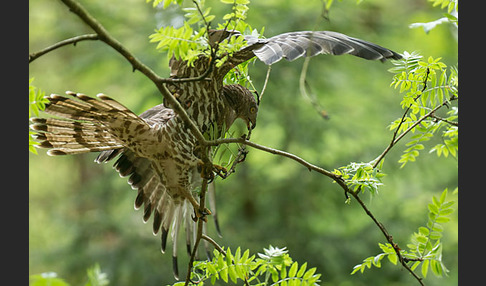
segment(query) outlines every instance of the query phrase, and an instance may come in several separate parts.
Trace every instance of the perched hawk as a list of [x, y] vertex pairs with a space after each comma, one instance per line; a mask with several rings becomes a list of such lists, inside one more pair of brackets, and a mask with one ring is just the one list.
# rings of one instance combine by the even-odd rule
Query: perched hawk
[[[173, 244], [173, 258], [174, 276], [178, 276], [176, 251], [180, 226], [185, 225], [187, 251], [191, 253], [195, 224], [192, 218], [199, 208], [198, 197], [193, 191], [202, 183], [199, 166], [201, 156], [196, 137], [169, 105], [160, 104], [144, 112], [138, 116], [110, 97], [100, 94], [95, 98], [72, 92], [66, 92], [68, 96], [50, 95], [45, 112], [58, 118], [32, 118], [31, 128], [35, 130], [39, 148], [49, 148], [48, 155], [63, 155], [102, 151], [95, 161], [100, 163], [109, 161], [117, 157], [114, 167], [122, 177], [128, 177], [128, 183], [138, 191], [134, 207], [144, 209], [143, 221], [147, 221], [153, 213], [153, 234], [161, 232], [162, 252], [166, 249], [167, 238], [170, 233]], [[330, 31], [303, 31], [282, 34], [264, 40], [245, 35], [247, 45], [233, 54], [219, 67], [214, 66], [208, 76], [211, 80], [172, 83], [167, 86], [203, 134], [218, 138], [239, 118], [245, 121], [249, 130], [255, 128], [258, 106], [252, 92], [239, 85], [223, 85], [223, 78], [231, 69], [255, 56], [268, 66], [284, 58], [291, 61], [303, 56], [312, 56], [320, 54], [342, 55], [349, 54], [370, 60], [400, 59], [401, 55], [372, 43]], [[171, 78], [187, 78], [200, 76], [209, 68], [210, 58], [201, 55], [191, 66], [174, 58], [170, 62]], [[226, 38], [243, 36], [238, 33], [219, 30], [209, 30], [209, 44], [213, 47]], [[206, 214], [212, 213], [207, 209]]]

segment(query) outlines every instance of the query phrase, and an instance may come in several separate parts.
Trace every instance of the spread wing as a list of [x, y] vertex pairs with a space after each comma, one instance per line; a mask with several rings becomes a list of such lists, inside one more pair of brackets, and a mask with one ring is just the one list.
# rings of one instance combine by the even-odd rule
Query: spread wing
[[35, 146], [43, 148], [49, 148], [48, 155], [62, 155], [101, 151], [117, 148], [133, 143], [131, 139], [134, 132], [146, 131], [151, 128], [148, 124], [124, 106], [105, 95], [99, 94], [97, 99], [79, 93], [67, 92], [68, 96], [51, 95], [47, 97], [50, 103], [46, 104], [45, 112], [61, 118], [31, 118], [32, 123], [31, 128], [37, 131], [36, 138], [40, 144]]
[[348, 54], [363, 58], [369, 60], [377, 60], [384, 61], [388, 59], [400, 59], [401, 55], [393, 51], [373, 43], [332, 31], [301, 31], [281, 34], [267, 39], [261, 39], [251, 36], [244, 36], [249, 45], [234, 53], [230, 61], [233, 66], [237, 65], [256, 56], [260, 60], [266, 64], [270, 65], [279, 61], [283, 58], [289, 61], [302, 57], [309, 57], [321, 54], [339, 55]]

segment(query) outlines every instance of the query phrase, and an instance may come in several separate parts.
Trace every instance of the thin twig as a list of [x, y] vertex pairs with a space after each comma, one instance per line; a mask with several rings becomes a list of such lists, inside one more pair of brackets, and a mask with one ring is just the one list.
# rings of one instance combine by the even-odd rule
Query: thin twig
[[70, 38], [59, 42], [55, 44], [45, 48], [37, 52], [36, 52], [29, 54], [29, 63], [40, 57], [45, 54], [63, 46], [73, 44], [74, 46], [79, 42], [89, 40], [99, 40], [99, 38], [97, 34], [85, 34], [87, 35], [83, 35]]
[[423, 116], [420, 118], [413, 124], [397, 137], [395, 139], [395, 134], [393, 140], [387, 147], [374, 161], [373, 168], [375, 168], [379, 163], [391, 149], [394, 145], [395, 145], [406, 135], [411, 131], [418, 125], [423, 121], [429, 117], [433, 117], [432, 116], [437, 110], [446, 105], [451, 101], [458, 99], [454, 96], [453, 95], [450, 99], [446, 100], [441, 104], [437, 106], [428, 113]]
[[407, 262], [402, 255], [401, 255], [399, 246], [393, 241], [393, 238], [388, 232], [382, 223], [379, 222], [367, 207], [364, 203], [359, 196], [357, 192], [350, 192], [352, 195], [361, 206], [366, 213], [378, 227], [380, 229], [387, 240], [392, 246], [401, 264], [407, 271], [411, 273], [414, 278], [423, 286], [424, 284], [421, 278], [408, 266]]
[[[199, 244], [201, 239], [203, 235], [203, 224], [206, 222], [202, 219], [199, 219], [197, 223], [197, 230], [195, 242], [191, 255], [188, 265], [188, 267], [185, 282], [185, 286], [187, 286], [190, 281], [190, 276], [195, 259]], [[204, 210], [205, 200], [205, 195], [207, 191], [208, 183], [207, 179], [203, 179], [200, 194], [200, 212], [201, 214]], [[203, 168], [205, 167], [204, 165]]]
[[206, 145], [211, 146], [216, 146], [221, 144], [234, 143], [238, 143], [250, 146], [256, 149], [258, 149], [269, 153], [286, 157], [298, 162], [303, 165], [309, 169], [309, 171], [313, 170], [332, 178], [339, 177], [331, 172], [312, 164], [301, 158], [291, 153], [290, 153], [258, 144], [250, 141], [245, 138], [221, 138], [223, 139], [218, 139], [210, 141], [206, 141]]
[[267, 69], [267, 71], [263, 87], [258, 98], [258, 102], [261, 102], [262, 98], [263, 95], [266, 89], [268, 81], [269, 81], [269, 78], [271, 70], [271, 65], [269, 65]]
[[444, 118], [438, 116], [434, 114], [432, 114], [429, 116], [440, 121], [442, 121], [449, 124], [454, 126], [458, 126], [458, 122], [448, 120]]
[[324, 175], [334, 180], [338, 184], [347, 192], [352, 192], [350, 190], [341, 176], [310, 163], [296, 155], [283, 151], [258, 144], [250, 141], [243, 137], [241, 138], [226, 138], [209, 141], [206, 141], [207, 146], [216, 146], [220, 144], [231, 143], [239, 143], [245, 145], [247, 145], [265, 152], [281, 156], [286, 157], [295, 161], [306, 167], [310, 171], [315, 171]]
[[201, 238], [211, 243], [219, 252], [225, 256], [226, 256], [226, 253], [219, 244], [215, 243], [217, 242], [215, 241], [210, 237], [204, 234], [202, 234]]
[[[210, 237], [204, 234], [203, 233], [201, 238], [204, 239], [212, 244], [219, 252], [225, 256], [226, 256], [226, 252]], [[245, 281], [245, 285], [250, 286], [248, 281], [246, 277], [245, 276], [244, 283]], [[236, 264], [234, 260], [233, 264]]]
[[[411, 103], [405, 111], [393, 135], [390, 143], [385, 150], [375, 161], [372, 168], [376, 168], [380, 162], [388, 152], [399, 140], [396, 140], [400, 128], [404, 122], [406, 117], [412, 106], [412, 104]], [[415, 102], [423, 93], [427, 86], [427, 82], [430, 72], [429, 68], [428, 70], [427, 68], [426, 74], [423, 81], [423, 87], [421, 91], [418, 96], [414, 98]], [[400, 134], [403, 135], [404, 133]], [[399, 137], [402, 138], [403, 136]]]

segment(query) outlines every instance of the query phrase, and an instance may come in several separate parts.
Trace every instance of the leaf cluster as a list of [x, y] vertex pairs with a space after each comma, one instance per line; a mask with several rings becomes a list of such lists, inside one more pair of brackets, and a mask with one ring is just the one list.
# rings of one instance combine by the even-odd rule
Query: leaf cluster
[[[33, 84], [34, 78], [29, 79], [29, 117], [33, 116], [38, 116], [40, 111], [45, 110], [45, 104], [49, 103], [48, 99], [44, 98], [45, 94], [42, 90], [36, 88]], [[37, 152], [34, 146], [40, 144], [33, 139], [34, 132], [29, 130], [29, 151], [37, 155]]]
[[[227, 248], [224, 254], [215, 250], [213, 259], [210, 261], [195, 261], [191, 276], [191, 281], [197, 281], [197, 285], [204, 285], [204, 282], [208, 280], [214, 285], [216, 281], [222, 279], [226, 284], [230, 281], [236, 284], [240, 280], [245, 281], [246, 285], [316, 285], [321, 275], [316, 273], [316, 268], [307, 269], [307, 263], [301, 264], [300, 267], [298, 262], [293, 262], [285, 247], [281, 248], [270, 246], [268, 249], [264, 249], [264, 253], [258, 253], [258, 257], [250, 254], [249, 249], [242, 252], [239, 246], [233, 255], [231, 249]], [[181, 285], [185, 282], [180, 282], [173, 285]]]
[[385, 174], [381, 172], [381, 165], [378, 167], [373, 166], [372, 162], [365, 163], [361, 162], [362, 163], [351, 162], [349, 165], [338, 168], [333, 171], [336, 175], [341, 176], [345, 180], [347, 185], [355, 192], [359, 190], [367, 190], [373, 194], [377, 194], [379, 186], [383, 185], [381, 179]]
[[351, 274], [354, 274], [359, 271], [363, 273], [366, 268], [371, 268], [371, 266], [374, 266], [378, 268], [381, 268], [381, 261], [385, 256], [392, 264], [396, 265], [398, 261], [398, 258], [392, 245], [388, 243], [383, 244], [379, 243], [378, 245], [383, 252], [375, 256], [372, 256], [367, 258], [362, 261], [364, 262], [353, 267]]
[[[429, 213], [428, 214], [428, 221], [426, 225], [419, 227], [417, 232], [413, 233], [409, 243], [407, 245], [408, 250], [399, 250], [405, 262], [409, 264], [412, 271], [421, 265], [421, 275], [426, 278], [429, 268], [437, 276], [447, 275], [448, 270], [442, 262], [442, 242], [441, 244], [442, 233], [444, 229], [443, 224], [451, 220], [450, 216], [454, 211], [455, 200], [447, 200], [448, 193], [448, 189], [444, 189], [439, 198], [432, 196], [432, 203], [428, 204]], [[380, 269], [381, 265], [381, 261], [385, 256], [392, 264], [396, 265], [399, 260], [394, 247], [389, 243], [383, 244], [379, 242], [379, 247], [383, 252], [375, 256], [369, 257], [363, 260], [363, 263], [356, 265], [350, 274], [354, 274], [359, 271], [363, 273], [365, 269], [374, 266]], [[453, 192], [457, 193], [457, 189]]]
[[457, 153], [458, 143], [457, 121], [456, 123], [458, 107], [452, 108], [447, 114], [447, 118], [438, 118], [434, 112], [443, 106], [448, 106], [454, 100], [458, 99], [458, 76], [456, 67], [449, 68], [438, 58], [429, 57], [425, 62], [418, 53], [409, 53], [405, 52], [402, 60], [394, 61], [395, 67], [389, 70], [396, 73], [391, 84], [395, 88], [405, 95], [401, 102], [401, 106], [405, 111], [405, 115], [391, 123], [390, 130], [397, 130], [397, 135], [406, 132], [410, 132], [414, 134], [406, 145], [408, 147], [404, 152], [399, 161], [404, 167], [408, 162], [414, 162], [419, 155], [419, 151], [425, 148], [423, 143], [430, 140], [440, 129], [442, 133], [443, 144], [436, 145], [431, 151], [444, 156], [450, 154], [455, 157]]
[[[172, 26], [162, 27], [149, 36], [151, 42], [157, 43], [156, 49], [162, 52], [166, 52], [169, 59], [174, 56], [176, 60], [186, 61], [189, 66], [200, 56], [211, 57], [215, 52], [217, 57], [216, 66], [221, 65], [232, 53], [242, 48], [246, 43], [243, 37], [231, 37], [222, 41], [212, 50], [209, 43], [208, 31], [215, 16], [211, 14], [211, 8], [205, 8], [205, 0], [193, 0], [194, 6], [181, 9], [185, 12], [185, 16], [184, 24], [178, 28]], [[222, 17], [224, 22], [218, 24], [216, 29], [225, 29], [229, 31], [237, 31], [243, 34], [259, 34], [244, 21], [248, 10], [249, 0], [219, 0], [224, 4], [232, 4], [231, 11]], [[167, 8], [171, 2], [181, 6], [183, 1], [164, 1], [163, 9]]]
[[454, 10], [458, 11], [458, 0], [428, 0], [428, 2], [432, 2], [433, 3], [433, 7], [440, 6], [438, 5], [442, 6], [439, 8], [443, 9], [447, 7], [448, 14], [449, 13], [450, 13]]
[[433, 7], [440, 6], [441, 9], [447, 8], [447, 13], [444, 13], [444, 17], [438, 19], [430, 22], [422, 23], [413, 23], [408, 26], [411, 28], [415, 28], [422, 27], [426, 34], [428, 33], [438, 25], [447, 23], [451, 23], [457, 30], [458, 24], [458, 0], [428, 0], [429, 2], [433, 2]]
[[182, 5], [182, 4], [184, 0], [146, 0], [146, 3], [148, 3], [152, 2], [153, 7], [155, 7], [162, 3], [163, 10], [164, 9], [165, 9], [171, 4]]
[[[405, 256], [411, 261], [416, 260], [411, 267], [412, 270], [416, 269], [422, 263], [422, 267], [421, 271], [423, 276], [426, 277], [429, 265], [433, 273], [437, 276], [442, 276], [442, 274], [447, 274], [448, 271], [442, 262], [442, 242], [441, 244], [442, 233], [444, 229], [443, 224], [448, 222], [451, 220], [450, 215], [455, 211], [453, 207], [456, 202], [453, 200], [447, 201], [448, 189], [445, 189], [438, 199], [435, 195], [432, 198], [432, 203], [428, 204], [429, 213], [428, 214], [428, 221], [425, 227], [423, 226], [418, 228], [418, 232], [416, 232], [412, 235], [411, 242], [407, 246], [409, 250]], [[457, 193], [457, 189], [453, 192], [453, 193]]]

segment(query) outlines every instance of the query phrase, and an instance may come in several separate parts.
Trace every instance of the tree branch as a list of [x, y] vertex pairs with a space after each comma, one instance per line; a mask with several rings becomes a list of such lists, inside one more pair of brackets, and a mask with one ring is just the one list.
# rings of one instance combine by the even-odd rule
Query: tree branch
[[245, 138], [224, 138], [222, 139], [218, 139], [210, 141], [206, 141], [206, 145], [211, 146], [216, 146], [221, 144], [232, 143], [238, 143], [250, 146], [257, 149], [276, 155], [278, 155], [289, 158], [305, 166], [310, 171], [314, 170], [318, 172], [331, 178], [336, 179], [340, 177], [333, 173], [322, 168], [312, 164], [301, 158], [291, 153], [290, 153], [258, 144], [250, 141]]
[[364, 203], [359, 196], [358, 192], [351, 192], [352, 195], [361, 206], [365, 212], [379, 228], [385, 237], [387, 241], [391, 244], [401, 264], [407, 271], [411, 273], [414, 278], [423, 286], [424, 284], [421, 278], [409, 267], [407, 263], [409, 260], [406, 259], [401, 255], [399, 246], [393, 241], [393, 237], [389, 234], [387, 230], [383, 224], [379, 222], [367, 207]]
[[40, 51], [29, 54], [29, 63], [30, 63], [41, 56], [45, 54], [63, 46], [72, 44], [75, 46], [78, 42], [88, 40], [99, 40], [99, 38], [97, 34], [85, 34], [87, 35], [83, 35], [70, 38], [59, 42], [44, 49]]
[[432, 114], [429, 116], [439, 121], [442, 121], [451, 125], [458, 127], [458, 122], [454, 121], [451, 121], [447, 119], [440, 117], [434, 114]]
[[219, 252], [225, 256], [226, 256], [226, 253], [219, 244], [210, 237], [204, 234], [202, 234], [201, 238], [207, 241], [213, 245]]
[[[203, 225], [206, 221], [203, 219], [199, 219], [197, 223], [197, 232], [195, 242], [188, 265], [188, 267], [185, 282], [185, 286], [187, 286], [191, 280], [190, 278], [191, 272], [195, 259], [198, 248], [200, 241], [203, 236]], [[200, 211], [201, 213], [204, 209], [205, 201], [205, 195], [207, 191], [208, 183], [207, 179], [203, 179], [202, 182], [200, 194]]]
[[421, 117], [401, 134], [400, 134], [397, 138], [396, 135], [400, 126], [397, 127], [397, 131], [395, 131], [393, 138], [389, 145], [375, 160], [375, 164], [374, 162], [373, 167], [374, 169], [379, 163], [391, 149], [394, 145], [395, 145], [406, 135], [418, 125], [423, 121], [429, 117], [431, 117], [435, 118], [433, 115], [437, 110], [446, 105], [451, 101], [458, 99], [454, 96], [452, 96], [452, 97], [447, 100], [446, 100], [441, 104], [437, 106], [429, 112]]

